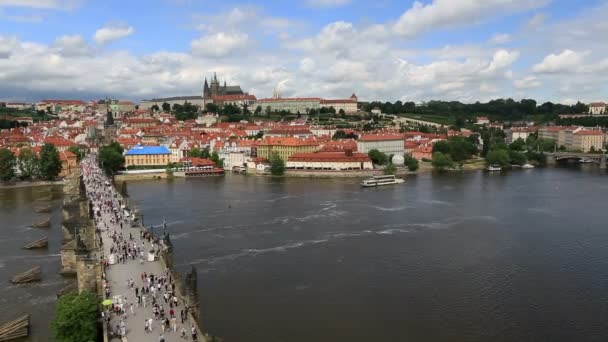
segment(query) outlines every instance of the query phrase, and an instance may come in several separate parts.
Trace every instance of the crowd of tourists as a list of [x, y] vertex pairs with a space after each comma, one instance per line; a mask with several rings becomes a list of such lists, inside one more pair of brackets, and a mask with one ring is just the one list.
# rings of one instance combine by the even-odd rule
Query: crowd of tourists
[[[98, 166], [96, 154], [90, 154], [82, 162], [83, 179], [88, 197], [91, 201], [94, 218], [100, 238], [100, 245], [110, 244], [101, 249], [110, 253], [100, 255], [103, 272], [103, 286], [108, 305], [102, 316], [110, 334], [126, 342], [132, 334], [135, 315], [138, 322], [143, 321], [143, 328], [147, 335], [157, 333], [159, 342], [170, 341], [169, 337], [184, 340], [198, 341], [198, 331], [193, 324], [188, 325], [188, 307], [181, 306], [180, 300], [177, 296], [174, 279], [168, 269], [154, 273], [141, 272], [143, 267], [128, 268], [138, 271], [129, 274], [122, 292], [113, 288], [111, 280], [107, 278], [108, 268], [131, 263], [142, 265], [147, 262], [152, 262], [157, 259], [162, 247], [160, 241], [145, 229], [131, 229], [133, 218], [126, 207], [124, 200]], [[143, 340], [138, 335], [134, 340]], [[152, 341], [149, 336], [144, 340]]]

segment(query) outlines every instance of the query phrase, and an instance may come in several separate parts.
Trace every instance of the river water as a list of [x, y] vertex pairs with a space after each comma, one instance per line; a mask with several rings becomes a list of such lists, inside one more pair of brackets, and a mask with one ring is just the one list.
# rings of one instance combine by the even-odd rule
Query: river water
[[[52, 340], [49, 325], [53, 316], [57, 292], [64, 287], [65, 279], [59, 274], [60, 268], [60, 251], [62, 235], [61, 228], [62, 214], [61, 210], [62, 202], [62, 187], [45, 186], [41, 187], [0, 189], [0, 309], [0, 323], [12, 320], [24, 314], [31, 314], [31, 324], [30, 337], [24, 341], [39, 342]], [[25, 271], [36, 266], [41, 266], [42, 282], [20, 285], [12, 285], [9, 280], [17, 273]], [[21, 246], [48, 235], [49, 249], [24, 250]], [[43, 220], [51, 217], [51, 228], [30, 228], [32, 224]], [[52, 213], [35, 213], [34, 209], [38, 207], [45, 207], [51, 205]]]
[[146, 225], [159, 224], [166, 215], [175, 248], [175, 261], [183, 271], [196, 264], [198, 271], [204, 329], [229, 341], [535, 341], [604, 340], [608, 333], [608, 206], [608, 177], [595, 167], [522, 170], [498, 175], [476, 172], [440, 176], [427, 174], [410, 177], [405, 185], [363, 190], [355, 179], [274, 179], [264, 177], [229, 175], [224, 178], [134, 182], [129, 184], [130, 194], [142, 208]]
[[[129, 182], [129, 193], [143, 212], [145, 224], [160, 224], [166, 215], [175, 248], [175, 262], [183, 272], [195, 264], [199, 272], [199, 285], [204, 329], [229, 341], [601, 341], [608, 335], [608, 237], [608, 176], [593, 166], [578, 168], [555, 168], [528, 170], [492, 175], [483, 172], [443, 175], [422, 174], [408, 178], [405, 185], [363, 190], [355, 179], [287, 179], [234, 175], [218, 178]], [[52, 297], [60, 285], [58, 248], [60, 228], [54, 224], [50, 251], [38, 252], [20, 250], [21, 245], [43, 235], [40, 229], [26, 228], [39, 214], [32, 214], [31, 206], [36, 196], [35, 189], [0, 190], [2, 227], [0, 260], [2, 279], [7, 279], [16, 271], [40, 263], [45, 270], [42, 284], [16, 288], [5, 282], [1, 304], [8, 309], [52, 312]], [[0, 316], [7, 319], [15, 312], [4, 312]]]

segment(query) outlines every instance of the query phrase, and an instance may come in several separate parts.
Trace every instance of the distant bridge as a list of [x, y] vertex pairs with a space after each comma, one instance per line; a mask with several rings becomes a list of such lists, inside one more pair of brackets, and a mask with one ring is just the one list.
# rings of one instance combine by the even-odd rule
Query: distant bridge
[[554, 153], [546, 153], [546, 159], [548, 165], [555, 165], [558, 161], [567, 160], [590, 160], [595, 163], [599, 164], [600, 169], [607, 169], [606, 154], [603, 153], [599, 154], [586, 153], [566, 152], [556, 152]]

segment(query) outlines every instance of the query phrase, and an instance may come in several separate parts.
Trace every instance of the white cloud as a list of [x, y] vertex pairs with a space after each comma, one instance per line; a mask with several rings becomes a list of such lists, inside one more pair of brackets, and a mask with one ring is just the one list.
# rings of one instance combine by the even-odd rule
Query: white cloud
[[522, 79], [516, 80], [515, 79], [514, 84], [515, 88], [520, 89], [527, 89], [540, 87], [542, 84], [540, 80], [538, 80], [538, 78], [534, 76], [529, 76]]
[[519, 56], [519, 52], [517, 51], [498, 50], [494, 53], [493, 58], [489, 65], [484, 71], [484, 72], [488, 73], [492, 73], [503, 70], [517, 60]]
[[0, 7], [21, 7], [26, 8], [49, 9], [72, 9], [80, 5], [81, 1], [79, 0], [0, 0]]
[[451, 0], [434, 0], [428, 4], [416, 1], [410, 9], [403, 13], [392, 29], [398, 35], [405, 38], [412, 38], [430, 30], [440, 28], [440, 29], [457, 27], [480, 22], [496, 16], [539, 8], [547, 4], [550, 0], [461, 0], [457, 1]]
[[82, 36], [78, 35], [64, 35], [56, 39], [52, 46], [56, 52], [62, 55], [70, 56], [85, 55], [89, 55], [92, 53], [92, 49], [87, 43]]
[[307, 4], [314, 7], [336, 7], [343, 6], [347, 5], [351, 3], [351, 0], [307, 0]]
[[497, 34], [492, 37], [489, 41], [490, 44], [497, 45], [504, 44], [512, 41], [514, 39], [513, 38], [510, 34], [506, 34], [502, 33], [504, 34]]
[[537, 73], [552, 73], [573, 72], [582, 65], [585, 57], [590, 52], [577, 52], [567, 49], [558, 54], [550, 54], [545, 57], [542, 62], [533, 66], [533, 71]]
[[242, 50], [249, 46], [252, 42], [250, 40], [248, 35], [243, 33], [232, 33], [218, 32], [218, 33], [205, 36], [191, 42], [191, 49], [194, 54], [203, 56], [219, 58], [227, 56], [232, 53]]
[[28, 14], [24, 15], [20, 14], [12, 14], [8, 13], [2, 8], [0, 8], [0, 20], [5, 20], [14, 22], [27, 23], [38, 23], [43, 21], [44, 17], [42, 14], [36, 13]]
[[543, 13], [538, 13], [536, 14], [528, 20], [527, 25], [528, 28], [536, 28], [540, 26], [544, 23], [546, 19], [546, 15]]
[[96, 31], [93, 38], [99, 44], [104, 44], [127, 37], [135, 32], [135, 30], [132, 26], [120, 25], [111, 25], [99, 29]]
[[316, 65], [314, 61], [310, 58], [305, 58], [300, 61], [300, 69], [302, 72], [309, 73], [315, 70]]

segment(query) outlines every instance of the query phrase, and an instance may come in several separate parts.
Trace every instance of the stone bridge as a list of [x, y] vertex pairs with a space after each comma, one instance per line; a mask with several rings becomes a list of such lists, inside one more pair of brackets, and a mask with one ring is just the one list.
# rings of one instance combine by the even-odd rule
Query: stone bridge
[[546, 160], [548, 165], [555, 165], [558, 161], [572, 159], [583, 160], [583, 159], [592, 161], [595, 163], [599, 164], [600, 169], [607, 169], [606, 154], [603, 153], [599, 154], [586, 153], [568, 152], [556, 152], [554, 153], [546, 153]]

